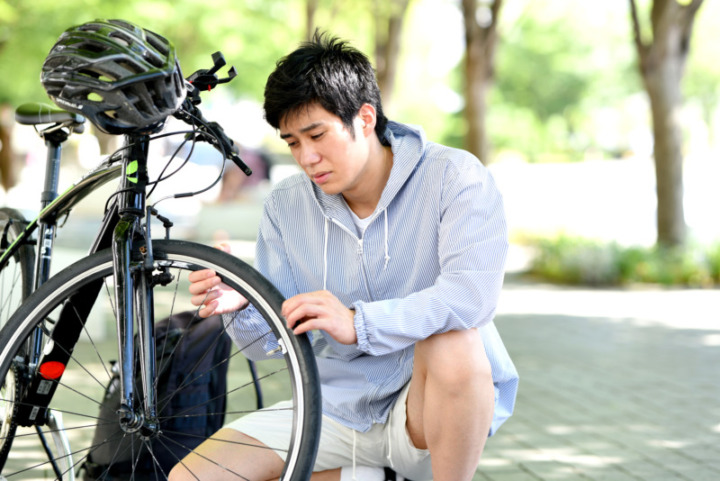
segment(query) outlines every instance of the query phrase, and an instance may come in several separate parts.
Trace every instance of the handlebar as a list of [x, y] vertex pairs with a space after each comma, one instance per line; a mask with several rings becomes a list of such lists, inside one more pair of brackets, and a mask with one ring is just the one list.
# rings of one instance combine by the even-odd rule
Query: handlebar
[[232, 140], [226, 135], [223, 129], [218, 123], [206, 121], [197, 105], [201, 104], [200, 91], [210, 91], [219, 84], [226, 83], [238, 76], [234, 66], [228, 70], [228, 76], [222, 79], [217, 77], [217, 71], [227, 64], [221, 52], [215, 52], [212, 56], [214, 66], [210, 69], [201, 69], [195, 72], [187, 78], [186, 85], [188, 92], [187, 96], [181, 107], [172, 116], [192, 126], [196, 129], [192, 139], [207, 142], [222, 153], [224, 157], [229, 158], [248, 176], [252, 174], [252, 170], [243, 162], [239, 155], [239, 150]]

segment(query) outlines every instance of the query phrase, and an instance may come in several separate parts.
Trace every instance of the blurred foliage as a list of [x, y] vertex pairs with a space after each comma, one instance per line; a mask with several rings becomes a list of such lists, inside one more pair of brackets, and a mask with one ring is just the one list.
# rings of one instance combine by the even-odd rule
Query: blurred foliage
[[102, 0], [77, 0], [70, 2], [60, 2], [49, 0], [0, 0], [0, 65], [5, 75], [0, 76], [0, 102], [20, 103], [33, 100], [44, 101], [46, 97], [39, 82], [40, 69], [45, 56], [62, 32], [67, 28], [98, 18], [122, 18], [165, 36], [175, 44], [185, 76], [200, 68], [208, 68], [212, 65], [210, 55], [216, 51], [222, 51], [229, 64], [234, 64], [238, 70], [239, 76], [230, 86], [238, 96], [249, 96], [257, 98], [261, 95], [265, 80], [279, 57], [287, 53], [288, 45], [295, 45], [301, 37], [299, 2], [289, 2], [282, 0], [248, 0], [241, 2], [230, 0], [215, 0], [212, 5], [188, 0], [125, 0], [121, 2], [109, 2]]
[[[571, 0], [507, 0], [502, 9], [495, 86], [491, 89], [487, 123], [494, 153], [513, 150], [529, 161], [574, 161], [590, 156], [615, 157], [634, 150], [633, 135], [649, 131], [649, 111], [636, 69], [627, 1], [579, 2]], [[186, 0], [76, 0], [68, 3], [49, 0], [0, 0], [0, 93], [0, 102], [18, 103], [47, 99], [38, 81], [43, 58], [64, 29], [95, 18], [124, 18], [160, 33], [176, 43], [184, 74], [210, 66], [210, 55], [219, 49], [240, 74], [226, 89], [234, 97], [261, 100], [266, 78], [278, 59], [305, 38], [305, 0], [217, 0], [211, 4]], [[404, 30], [396, 95], [388, 114], [390, 118], [424, 126], [430, 139], [461, 147], [466, 127], [460, 114], [463, 107], [461, 80], [463, 52], [462, 18], [458, 0], [411, 0]], [[706, 2], [697, 18], [684, 85], [688, 106], [698, 106], [709, 132], [718, 128], [717, 108], [720, 97], [720, 68], [715, 60], [720, 55], [719, 2]], [[344, 38], [373, 57], [376, 28], [371, 6], [378, 0], [318, 0], [314, 24]]]
[[675, 286], [700, 287], [705, 288], [720, 286], [720, 244], [679, 248], [623, 246], [616, 243], [599, 241], [565, 235], [552, 238], [530, 240], [530, 244], [535, 252], [528, 274], [544, 280], [565, 284], [599, 286], [611, 286], [647, 283]]
[[[582, 160], [588, 151], [608, 151], [608, 146], [602, 144], [594, 119], [600, 110], [614, 104], [621, 111], [621, 101], [632, 93], [643, 91], [636, 72], [626, 10], [608, 6], [587, 8], [575, 3], [548, 1], [525, 2], [520, 0], [515, 5], [516, 12], [509, 15], [501, 33], [502, 42], [498, 49], [498, 60], [496, 89], [492, 92], [489, 123], [496, 152], [508, 149], [521, 153], [528, 161], [555, 161]], [[610, 147], [609, 156], [614, 156], [627, 147], [621, 144]]]

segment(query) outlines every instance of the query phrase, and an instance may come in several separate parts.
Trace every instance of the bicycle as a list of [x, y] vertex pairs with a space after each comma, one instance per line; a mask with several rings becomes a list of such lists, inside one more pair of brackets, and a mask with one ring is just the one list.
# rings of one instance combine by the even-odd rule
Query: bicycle
[[[217, 271], [226, 284], [240, 292], [259, 313], [265, 326], [262, 333], [242, 347], [234, 346], [224, 363], [229, 364], [226, 412], [207, 412], [208, 399], [201, 400], [182, 416], [188, 419], [199, 416], [238, 416], [256, 409], [257, 382], [270, 402], [290, 397], [293, 401], [293, 435], [289, 445], [271, 447], [284, 457], [285, 466], [281, 480], [308, 480], [317, 448], [320, 419], [320, 392], [313, 352], [306, 336], [296, 336], [286, 328], [281, 312], [282, 296], [263, 276], [241, 260], [210, 246], [169, 238], [173, 223], [148, 202], [155, 186], [178, 171], [167, 173], [169, 162], [153, 181], [148, 174], [148, 146], [152, 141], [170, 134], [141, 132], [124, 133], [124, 145], [62, 194], [57, 194], [61, 146], [71, 133], [83, 131], [83, 116], [58, 109], [36, 104], [21, 106], [15, 116], [20, 123], [35, 126], [48, 148], [46, 180], [39, 217], [27, 223], [16, 209], [0, 209], [0, 274], [22, 288], [11, 292], [12, 303], [0, 309], [2, 316], [19, 307], [9, 319], [1, 318], [0, 343], [0, 479], [15, 480], [45, 476], [62, 481], [78, 478], [88, 455], [102, 446], [92, 444], [96, 427], [103, 423], [117, 423], [134, 460], [154, 446], [173, 446], [175, 433], [162, 431], [164, 405], [173, 402], [172, 393], [160, 399], [155, 389], [162, 369], [155, 361], [175, 354], [156, 351], [154, 321], [178, 312], [197, 311], [191, 304], [185, 273], [207, 268]], [[87, 256], [50, 277], [49, 268], [57, 222], [91, 192], [119, 177], [119, 187], [108, 199], [102, 224]], [[234, 68], [221, 80], [216, 73], [226, 62], [219, 52], [213, 55], [213, 68], [196, 72], [185, 81], [186, 98], [172, 115], [192, 128], [181, 133], [191, 145], [200, 140], [211, 144], [227, 158], [249, 173], [220, 125], [206, 120], [199, 109], [200, 94], [234, 78]], [[118, 373], [121, 407], [113, 419], [98, 419], [96, 415], [114, 370]], [[257, 363], [256, 374], [244, 362], [244, 353], [260, 349], [267, 360]], [[164, 239], [153, 238], [153, 222], [160, 222], [164, 230]], [[191, 383], [208, 372], [189, 372], [183, 382]], [[156, 479], [166, 479], [167, 473], [155, 467]], [[184, 197], [195, 193], [179, 193], [173, 197]]]

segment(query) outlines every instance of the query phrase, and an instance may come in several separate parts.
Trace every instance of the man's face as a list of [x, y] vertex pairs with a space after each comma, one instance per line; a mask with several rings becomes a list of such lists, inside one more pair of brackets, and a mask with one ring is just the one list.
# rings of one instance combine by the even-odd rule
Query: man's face
[[364, 135], [361, 126], [362, 122], [359, 117], [355, 118], [353, 125], [355, 136], [350, 133], [339, 117], [329, 112], [319, 105], [314, 103], [285, 118], [280, 123], [280, 135], [287, 143], [295, 160], [313, 182], [327, 194], [350, 194], [361, 189], [365, 181], [363, 174], [368, 161], [369, 147], [368, 140]]

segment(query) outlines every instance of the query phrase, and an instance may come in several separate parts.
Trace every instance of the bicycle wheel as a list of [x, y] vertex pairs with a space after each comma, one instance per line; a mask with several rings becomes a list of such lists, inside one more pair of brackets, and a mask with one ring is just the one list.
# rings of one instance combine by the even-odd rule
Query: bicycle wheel
[[[0, 328], [4, 326], [23, 300], [29, 296], [33, 288], [34, 250], [30, 244], [23, 244], [18, 246], [14, 253], [10, 255], [0, 263]], [[25, 228], [26, 223], [23, 215], [14, 209], [8, 208], [0, 208], [0, 256], [4, 255], [8, 248], [14, 244]], [[0, 465], [6, 459], [10, 443], [15, 433], [14, 412], [14, 403], [0, 403]], [[7, 382], [0, 385], [0, 393], [1, 399], [14, 399], [16, 395], [16, 385], [12, 377], [8, 377]]]
[[[31, 292], [33, 288], [33, 275], [35, 254], [32, 246], [28, 244], [19, 245], [16, 251], [0, 264], [0, 328], [4, 325], [20, 304]], [[14, 243], [24, 230], [26, 223], [24, 216], [16, 210], [2, 207], [0, 211], [0, 256], [4, 254], [10, 246]]]
[[[55, 275], [25, 302], [0, 335], [0, 377], [8, 385], [19, 385], [16, 397], [4, 395], [2, 402], [15, 411], [18, 429], [7, 460], [0, 473], [8, 480], [35, 478], [45, 476], [49, 479], [71, 479], [74, 475], [87, 477], [87, 460], [114, 441], [111, 437], [97, 441], [95, 431], [107, 423], [119, 424], [118, 414], [101, 415], [104, 399], [113, 380], [113, 365], [118, 356], [118, 342], [113, 311], [114, 287], [111, 252], [103, 251], [81, 260]], [[291, 398], [293, 415], [292, 438], [288, 446], [271, 446], [275, 451], [284, 455], [285, 469], [282, 479], [299, 481], [309, 478], [316, 454], [320, 422], [320, 392], [312, 349], [305, 336], [295, 336], [286, 328], [280, 312], [282, 297], [270, 283], [245, 263], [217, 249], [181, 241], [152, 241], [155, 280], [172, 278], [172, 282], [153, 285], [155, 319], [163, 319], [175, 313], [192, 311], [186, 272], [206, 268], [215, 269], [227, 284], [241, 292], [261, 314], [265, 330], [243, 348], [233, 345], [225, 361], [228, 365], [225, 423], [256, 409], [254, 386], [244, 354], [272, 339], [280, 339], [280, 348], [265, 353], [269, 359], [255, 362], [262, 391], [268, 403]], [[176, 448], [182, 433], [165, 430], [163, 412], [160, 408], [161, 431], [148, 436], [141, 432], [120, 432], [125, 441], [121, 447], [114, 447], [118, 459], [133, 454], [132, 470], [139, 469], [141, 455], [153, 450], [151, 473], [124, 475], [128, 479], [166, 479], [168, 468], [159, 464], [154, 456], [159, 446], [169, 450]], [[70, 452], [55, 443], [48, 443], [52, 456], [44, 452], [34, 427], [26, 425], [33, 415], [38, 419], [61, 416]], [[44, 355], [37, 367], [30, 366], [22, 348], [37, 326], [45, 332]], [[80, 336], [72, 349], [62, 348], [68, 357], [60, 378], [43, 370], [58, 345], [68, 345], [67, 336]], [[185, 417], [216, 415], [207, 412], [205, 400], [177, 415]], [[158, 393], [158, 406], [173, 402], [174, 393]], [[116, 479], [109, 468], [97, 479]], [[208, 372], [188, 372], [186, 378], [200, 378]], [[173, 464], [190, 450], [190, 446], [181, 446], [182, 453], [173, 460]], [[63, 471], [63, 466], [72, 466], [72, 473]], [[46, 410], [42, 400], [51, 397]], [[42, 431], [52, 431], [45, 422]], [[232, 473], [242, 480], [242, 473]]]

